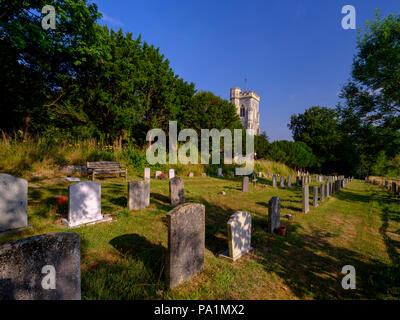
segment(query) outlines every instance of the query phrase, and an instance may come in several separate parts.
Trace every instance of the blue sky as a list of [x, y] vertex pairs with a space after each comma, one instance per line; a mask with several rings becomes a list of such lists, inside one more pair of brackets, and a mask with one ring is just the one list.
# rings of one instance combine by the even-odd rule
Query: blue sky
[[250, 0], [246, 1], [226, 0], [148, 0], [141, 1], [122, 0], [97, 0], [99, 11], [104, 14], [103, 22], [113, 28], [131, 32], [136, 36], [142, 33], [142, 39], [156, 46], [168, 58], [175, 73], [190, 82], [194, 82], [198, 90], [211, 91], [225, 99], [229, 99], [230, 88], [238, 86], [244, 89], [244, 79], [248, 78], [247, 87], [261, 96], [260, 109], [260, 121], [261, 131], [266, 131], [271, 141], [286, 139], [291, 140], [291, 133], [287, 126], [292, 114], [302, 113], [305, 109], [315, 105], [334, 107], [338, 101], [338, 94], [343, 84], [349, 79], [353, 57], [356, 51], [357, 30], [343, 30], [341, 23], [344, 16], [341, 12], [343, 5], [353, 5], [356, 9], [357, 27], [363, 27], [366, 20], [374, 18], [376, 8], [380, 9], [381, 15], [400, 14], [400, 0], [351, 0], [347, 1], [335, 0]]

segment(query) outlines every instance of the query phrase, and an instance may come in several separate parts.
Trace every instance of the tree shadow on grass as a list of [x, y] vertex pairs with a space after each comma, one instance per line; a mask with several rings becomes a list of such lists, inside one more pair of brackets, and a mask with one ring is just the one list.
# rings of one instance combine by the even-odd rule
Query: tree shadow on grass
[[[269, 272], [276, 273], [299, 299], [307, 298], [322, 299], [366, 299], [395, 298], [400, 296], [399, 277], [398, 269], [394, 266], [384, 264], [378, 261], [369, 259], [365, 256], [357, 252], [344, 248], [332, 245], [332, 234], [315, 231], [311, 234], [299, 233], [301, 227], [295, 224], [288, 227], [288, 237], [271, 236], [268, 242], [268, 247], [272, 250], [266, 256], [264, 252], [255, 249], [254, 258]], [[340, 284], [345, 275], [340, 273], [344, 265], [351, 265], [355, 267], [357, 280], [357, 290], [344, 290]], [[258, 247], [255, 242], [254, 247]]]

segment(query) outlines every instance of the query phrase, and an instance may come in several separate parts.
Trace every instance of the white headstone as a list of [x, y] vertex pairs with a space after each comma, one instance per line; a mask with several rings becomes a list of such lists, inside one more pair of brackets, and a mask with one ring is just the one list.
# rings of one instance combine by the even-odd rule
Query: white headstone
[[222, 172], [222, 168], [218, 168], [218, 174], [217, 172], [218, 177], [222, 177], [223, 176]]
[[230, 218], [227, 224], [228, 232], [228, 250], [223, 253], [220, 256], [229, 260], [234, 261], [238, 260], [239, 258], [248, 253], [251, 249], [251, 237], [252, 219], [250, 214], [246, 212], [240, 211], [233, 214]]
[[171, 179], [175, 177], [175, 173], [174, 169], [170, 169], [169, 172], [169, 179]]
[[68, 219], [68, 223], [69, 227], [73, 227], [89, 223], [100, 221], [104, 218], [101, 212], [101, 185], [102, 184], [88, 181], [85, 181], [69, 186], [69, 200]]
[[151, 172], [150, 168], [145, 168], [144, 171], [144, 179], [146, 180], [150, 180], [151, 178]]
[[155, 176], [155, 178], [157, 178], [163, 173], [160, 171], [156, 171]]
[[28, 201], [28, 184], [27, 180], [22, 179], [6, 174], [0, 174], [0, 232], [17, 229], [26, 228], [28, 225], [27, 209]]

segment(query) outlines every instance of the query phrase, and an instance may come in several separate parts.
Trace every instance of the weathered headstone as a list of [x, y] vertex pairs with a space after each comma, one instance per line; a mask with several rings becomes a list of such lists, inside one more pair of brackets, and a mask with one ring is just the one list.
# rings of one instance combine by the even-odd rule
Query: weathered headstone
[[218, 177], [222, 177], [223, 175], [222, 168], [218, 168], [218, 172], [217, 173]]
[[277, 187], [277, 177], [278, 176], [274, 175], [272, 177], [272, 185], [273, 187]]
[[20, 240], [0, 247], [0, 300], [81, 300], [81, 293], [80, 254], [80, 239], [78, 235], [73, 233], [59, 233], [57, 234], [49, 234]]
[[167, 216], [168, 224], [168, 250], [166, 258], [166, 279], [167, 285], [171, 290], [183, 282], [202, 271], [204, 267], [205, 235], [205, 206], [200, 204], [183, 204], [170, 211]]
[[302, 207], [303, 213], [308, 213], [309, 211], [309, 186], [307, 185], [303, 185], [302, 190]]
[[155, 178], [159, 178], [159, 176], [163, 173], [160, 171], [156, 171], [155, 174]]
[[288, 188], [291, 188], [292, 186], [292, 176], [290, 175], [289, 174], [287, 180]]
[[170, 169], [169, 172], [169, 179], [171, 179], [175, 177], [175, 170], [174, 169]]
[[184, 202], [184, 182], [181, 178], [177, 177], [175, 177], [169, 181], [169, 193], [170, 201], [172, 205], [176, 205], [183, 204]]
[[206, 173], [202, 173], [201, 176], [203, 177], [207, 177], [207, 174]]
[[231, 261], [235, 261], [244, 255], [251, 251], [251, 237], [252, 219], [250, 214], [246, 212], [240, 211], [233, 214], [230, 218], [227, 224], [228, 242], [228, 250], [221, 254], [220, 257], [227, 259]]
[[7, 174], [0, 174], [0, 232], [17, 229], [27, 228], [28, 224], [27, 208], [28, 204], [28, 184], [27, 180], [18, 178]]
[[111, 221], [111, 218], [104, 218], [101, 212], [101, 184], [99, 183], [88, 181], [83, 181], [70, 186], [69, 187], [69, 193], [68, 224], [69, 227], [76, 227], [84, 224]]
[[330, 182], [328, 181], [326, 181], [325, 186], [325, 196], [327, 199], [330, 195]]
[[194, 177], [194, 173], [192, 172], [190, 172], [189, 175], [189, 177]]
[[285, 180], [284, 176], [281, 176], [280, 179], [280, 186], [281, 188], [285, 187]]
[[249, 188], [249, 177], [247, 176], [243, 176], [242, 183], [242, 192], [248, 192]]
[[280, 202], [280, 198], [276, 197], [272, 197], [274, 198], [271, 198], [268, 204], [268, 219], [267, 232], [273, 234], [275, 229], [276, 228], [280, 226], [280, 207], [281, 209]]
[[324, 201], [325, 197], [325, 184], [321, 184], [320, 187], [320, 198], [321, 202]]
[[319, 190], [318, 186], [314, 186], [313, 201], [313, 207], [318, 207], [318, 188]]
[[309, 176], [308, 179], [309, 179], [308, 182], [310, 185], [312, 182], [312, 176]]
[[263, 177], [263, 173], [261, 172], [259, 172], [258, 175], [259, 178], [262, 178]]
[[150, 182], [149, 180], [146, 180], [142, 181], [136, 181], [128, 183], [128, 206], [129, 210], [142, 210], [146, 208], [150, 205]]
[[144, 171], [144, 179], [146, 180], [150, 180], [151, 176], [151, 172], [150, 168], [145, 168]]

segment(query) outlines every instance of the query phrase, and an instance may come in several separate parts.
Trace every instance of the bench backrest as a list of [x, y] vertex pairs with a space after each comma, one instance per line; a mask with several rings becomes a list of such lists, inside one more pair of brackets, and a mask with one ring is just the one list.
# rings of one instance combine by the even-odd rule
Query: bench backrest
[[87, 162], [87, 169], [121, 169], [121, 164], [120, 162], [116, 162], [106, 161], [104, 162]]

